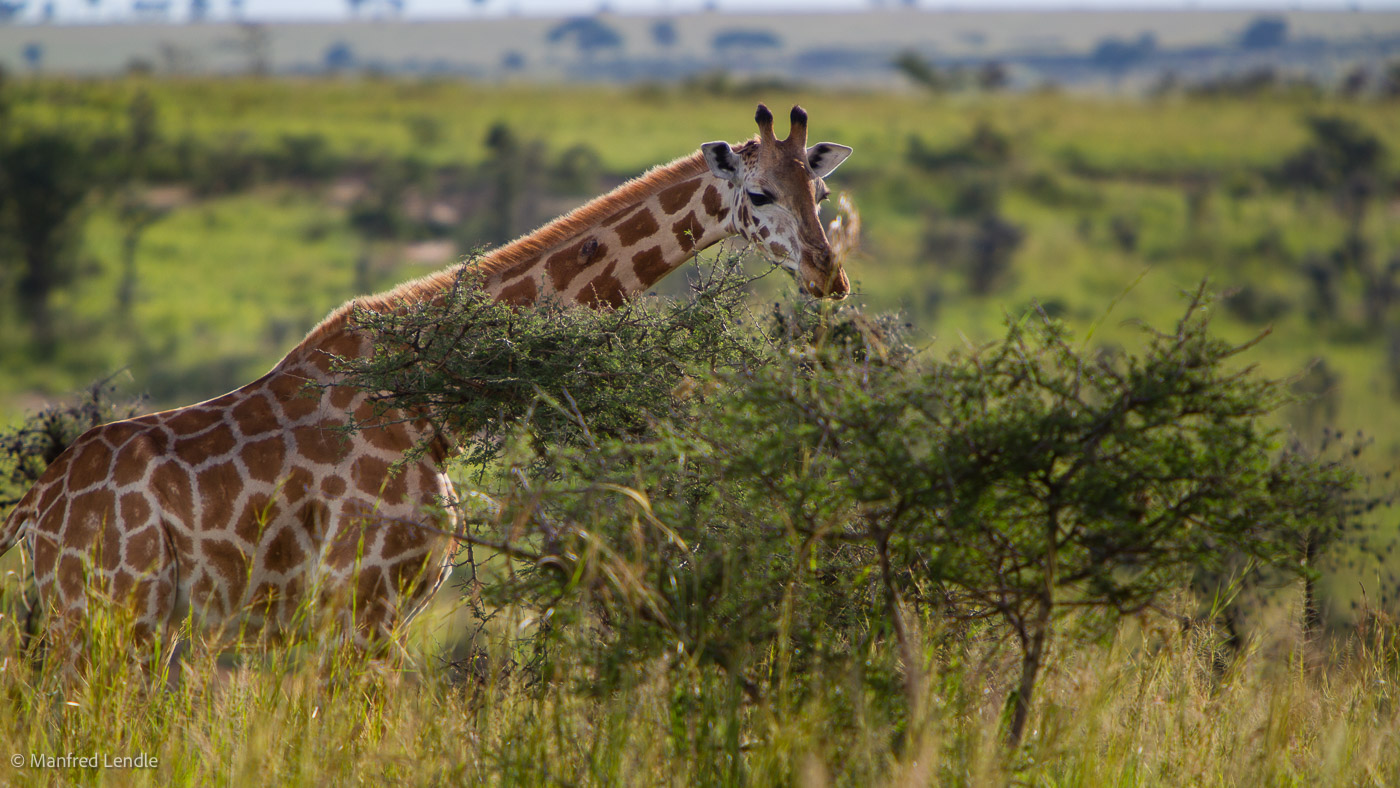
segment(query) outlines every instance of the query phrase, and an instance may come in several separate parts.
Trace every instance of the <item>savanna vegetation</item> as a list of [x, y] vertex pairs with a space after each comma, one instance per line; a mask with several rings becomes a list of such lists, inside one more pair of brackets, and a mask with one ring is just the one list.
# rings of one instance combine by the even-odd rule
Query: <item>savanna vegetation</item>
[[[502, 309], [463, 290], [445, 311], [413, 311], [378, 322], [385, 353], [344, 367], [362, 385], [423, 409], [467, 438], [457, 465], [467, 526], [458, 586], [408, 631], [415, 669], [335, 650], [333, 637], [219, 655], [191, 644], [171, 690], [124, 658], [120, 607], [93, 620], [92, 640], [103, 655], [84, 686], [64, 691], [32, 664], [23, 566], [12, 553], [0, 600], [1, 751], [158, 756], [155, 770], [17, 769], [6, 780], [199, 784], [248, 782], [735, 783], [1382, 783], [1400, 779], [1394, 528], [1387, 477], [1400, 446], [1400, 231], [1394, 228], [1400, 115], [1393, 100], [1287, 89], [1132, 100], [1041, 94], [864, 95], [710, 85], [570, 89], [388, 81], [132, 80], [8, 80], [0, 90], [0, 349], [5, 501], [81, 426], [123, 412], [112, 400], [144, 393], [150, 408], [214, 395], [257, 376], [332, 306], [518, 234], [627, 176], [713, 140], [747, 137], [754, 100], [803, 103], [816, 135], [857, 149], [828, 185], [850, 194], [863, 216], [863, 251], [846, 263], [859, 295], [843, 308], [801, 304], [786, 281], [734, 249], [685, 269], [660, 294], [615, 313]], [[54, 411], [36, 405], [97, 380], [113, 381]]]

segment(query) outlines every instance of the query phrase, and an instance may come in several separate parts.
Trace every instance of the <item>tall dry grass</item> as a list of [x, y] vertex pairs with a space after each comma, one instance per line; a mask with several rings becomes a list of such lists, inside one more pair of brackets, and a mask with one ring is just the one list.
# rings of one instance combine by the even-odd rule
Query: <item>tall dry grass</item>
[[[871, 785], [1390, 785], [1400, 781], [1400, 656], [1393, 626], [1379, 620], [1323, 643], [1304, 644], [1284, 619], [1267, 625], [1240, 650], [1225, 649], [1216, 633], [1154, 621], [1129, 623], [1107, 639], [1061, 639], [1022, 748], [1008, 753], [1000, 729], [1005, 693], [1016, 681], [1015, 663], [990, 634], [958, 642], [932, 632], [923, 636], [928, 671], [917, 715], [892, 714], [881, 694], [852, 675], [807, 676], [806, 692], [751, 698], [729, 677], [672, 660], [637, 665], [623, 690], [592, 692], [587, 668], [564, 655], [546, 678], [516, 668], [500, 641], [468, 671], [446, 660], [450, 643], [419, 646], [415, 667], [338, 648], [333, 637], [225, 653], [187, 646], [173, 678], [131, 659], [119, 615], [96, 615], [89, 631], [94, 655], [84, 680], [64, 688], [53, 669], [35, 666], [21, 650], [18, 585], [11, 576], [3, 586], [5, 618], [0, 621], [0, 782], [9, 785], [327, 785], [355, 783], [537, 785]], [[76, 765], [36, 766], [33, 757], [154, 758], [154, 768]], [[423, 631], [460, 618], [437, 614], [415, 625]], [[411, 641], [422, 645], [434, 639], [418, 630]]]

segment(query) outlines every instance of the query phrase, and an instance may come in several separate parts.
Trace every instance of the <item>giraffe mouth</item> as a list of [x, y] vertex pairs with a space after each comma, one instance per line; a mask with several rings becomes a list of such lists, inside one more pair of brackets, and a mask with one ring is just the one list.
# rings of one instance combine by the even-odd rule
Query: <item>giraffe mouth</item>
[[843, 300], [849, 295], [849, 286], [843, 273], [835, 272], [828, 277], [829, 285], [825, 287], [821, 286], [816, 278], [805, 278], [794, 272], [794, 276], [801, 294], [820, 299]]
[[819, 266], [805, 259], [791, 271], [798, 282], [799, 291], [806, 295], [816, 298], [842, 300], [850, 294], [849, 280], [839, 264], [832, 261], [829, 266]]
[[[844, 273], [838, 269], [823, 275], [816, 275], [803, 271], [804, 267], [810, 270], [816, 266], [805, 265], [797, 259], [770, 254], [770, 261], [793, 277], [800, 293], [813, 298], [828, 298], [842, 301], [849, 293], [849, 287]], [[828, 286], [821, 285], [824, 280]]]

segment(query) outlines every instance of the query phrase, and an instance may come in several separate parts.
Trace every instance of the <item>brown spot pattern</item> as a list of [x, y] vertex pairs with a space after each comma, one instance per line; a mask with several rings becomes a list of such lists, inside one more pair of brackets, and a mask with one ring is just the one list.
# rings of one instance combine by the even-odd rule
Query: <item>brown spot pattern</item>
[[112, 483], [117, 486], [124, 486], [136, 483], [143, 477], [148, 466], [149, 453], [145, 451], [145, 444], [139, 436], [127, 442], [117, 453], [112, 475]]
[[601, 275], [597, 277], [584, 287], [580, 295], [581, 301], [592, 308], [605, 304], [614, 308], [621, 306], [625, 298], [625, 293], [621, 282], [613, 274], [615, 263], [610, 263]]
[[653, 246], [634, 255], [632, 260], [636, 274], [643, 287], [649, 287], [657, 281], [669, 271], [664, 255], [660, 246]]
[[306, 497], [309, 493], [315, 476], [308, 470], [299, 466], [295, 466], [287, 473], [282, 485], [283, 494], [288, 502], [295, 503]]
[[264, 397], [260, 395], [253, 395], [245, 398], [231, 410], [232, 418], [237, 424], [241, 433], [245, 436], [252, 437], [278, 428], [278, 420], [272, 409], [270, 402]]
[[634, 205], [620, 210], [605, 218], [599, 225], [603, 227], [608, 227], [628, 216], [641, 208]]
[[509, 281], [527, 273], [535, 269], [539, 262], [539, 257], [533, 256], [519, 262], [495, 274], [499, 281]]
[[585, 263], [579, 258], [584, 242], [582, 240], [550, 256], [546, 262], [546, 267], [556, 290], [562, 291], [566, 290], [569, 284], [583, 269]]
[[318, 425], [297, 430], [295, 434], [298, 453], [308, 461], [318, 464], [333, 464], [343, 456], [349, 448], [344, 435]]
[[282, 436], [278, 435], [245, 446], [241, 454], [242, 458], [251, 478], [263, 482], [274, 482], [282, 472], [286, 457], [286, 445]]
[[527, 305], [533, 303], [537, 297], [537, 288], [533, 277], [527, 277], [501, 291], [498, 300], [514, 305]]
[[332, 475], [324, 478], [321, 484], [321, 491], [323, 496], [330, 498], [337, 498], [343, 495], [346, 489], [346, 484], [343, 478], [339, 476]]
[[370, 601], [379, 596], [381, 592], [382, 572], [378, 567], [370, 566], [361, 568], [357, 580], [357, 607], [362, 607]]
[[235, 524], [235, 533], [242, 539], [250, 543], [256, 544], [261, 540], [261, 536], [268, 524], [276, 519], [276, 510], [270, 506], [270, 499], [263, 495], [252, 495], [245, 505]]
[[110, 570], [115, 570], [122, 562], [122, 530], [115, 521], [107, 521], [102, 526], [102, 537], [98, 555], [94, 563]]
[[163, 505], [162, 509], [172, 517], [183, 522], [191, 522], [193, 518], [193, 493], [191, 479], [187, 471], [176, 462], [167, 460], [156, 467], [152, 473], [151, 485]]
[[99, 490], [76, 497], [71, 504], [76, 514], [68, 520], [62, 536], [63, 544], [72, 547], [85, 547], [96, 542], [97, 535], [116, 521], [116, 497], [110, 490]]
[[385, 451], [396, 452], [405, 452], [412, 446], [413, 440], [405, 434], [403, 426], [399, 424], [392, 424], [384, 427], [378, 427], [361, 431], [361, 435], [371, 446]]
[[369, 456], [358, 457], [352, 467], [352, 475], [357, 488], [364, 493], [392, 504], [403, 501], [408, 491], [403, 472], [390, 475], [388, 462]]
[[106, 480], [109, 475], [112, 452], [107, 446], [99, 441], [90, 440], [83, 446], [79, 459], [69, 472], [69, 490], [81, 490]]
[[194, 408], [185, 408], [173, 412], [167, 417], [165, 426], [176, 435], [188, 435], [200, 432], [208, 428], [221, 418], [221, 414], [216, 411]]
[[692, 179], [667, 188], [658, 193], [658, 201], [663, 210], [668, 214], [674, 214], [686, 206], [689, 202], [701, 183], [700, 179]]
[[659, 231], [659, 224], [653, 216], [650, 211], [643, 210], [638, 212], [633, 218], [619, 224], [616, 229], [620, 243], [625, 247], [629, 247], [646, 238], [650, 237]]
[[716, 216], [723, 207], [723, 202], [720, 194], [717, 188], [712, 184], [707, 186], [702, 198], [702, 205], [708, 215], [712, 216]]
[[231, 428], [225, 424], [220, 424], [214, 429], [191, 438], [176, 441], [173, 447], [175, 454], [188, 462], [197, 463], [209, 458], [225, 454], [233, 450], [237, 444]]
[[162, 550], [159, 528], [152, 526], [144, 529], [130, 536], [127, 543], [126, 549], [128, 565], [141, 571], [153, 571], [157, 569]]
[[299, 386], [296, 393], [281, 403], [283, 413], [290, 422], [297, 422], [309, 416], [320, 408], [320, 398], [314, 392], [307, 390], [303, 386]]
[[693, 249], [703, 233], [703, 228], [695, 213], [692, 211], [672, 226], [672, 230], [678, 243], [681, 247], [682, 251], [688, 253]]
[[147, 522], [151, 517], [152, 509], [144, 494], [132, 492], [122, 496], [120, 502], [120, 522], [126, 527], [135, 527]]
[[284, 527], [277, 531], [273, 538], [267, 542], [264, 553], [266, 565], [270, 571], [280, 574], [284, 574], [300, 565], [307, 558], [293, 530], [289, 527]]
[[39, 498], [38, 509], [40, 513], [48, 512], [64, 493], [62, 486], [55, 484], [48, 487]]
[[57, 583], [63, 597], [69, 600], [76, 600], [82, 598], [83, 583], [85, 572], [83, 562], [77, 557], [73, 555], [65, 555], [60, 560], [57, 569]]
[[197, 481], [198, 493], [202, 507], [201, 523], [203, 528], [211, 530], [218, 530], [234, 516], [233, 505], [242, 488], [243, 482], [237, 468], [231, 464], [225, 463], [211, 466], [199, 473]]
[[338, 410], [348, 410], [353, 405], [357, 390], [350, 386], [338, 386], [332, 389], [330, 397], [330, 403], [332, 407]]
[[380, 554], [386, 558], [395, 558], [419, 546], [420, 541], [417, 537], [419, 530], [416, 525], [411, 525], [400, 523], [386, 523], [381, 527], [382, 533], [380, 548]]
[[311, 500], [304, 505], [298, 514], [298, 520], [302, 523], [305, 533], [315, 542], [319, 542], [326, 532], [326, 526], [330, 516], [329, 507], [319, 500]]
[[58, 550], [55, 540], [48, 534], [39, 534], [34, 538], [33, 547], [34, 562], [37, 567], [46, 567], [52, 565], [58, 554]]
[[238, 546], [225, 539], [208, 539], [201, 543], [202, 551], [212, 569], [226, 582], [229, 591], [225, 598], [231, 600], [242, 597], [248, 575], [248, 558]]

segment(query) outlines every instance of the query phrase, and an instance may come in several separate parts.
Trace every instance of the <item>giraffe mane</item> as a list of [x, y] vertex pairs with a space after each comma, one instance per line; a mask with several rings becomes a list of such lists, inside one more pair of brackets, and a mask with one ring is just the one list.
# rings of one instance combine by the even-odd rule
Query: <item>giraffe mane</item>
[[[669, 186], [691, 179], [708, 171], [702, 152], [698, 151], [653, 168], [533, 231], [479, 257], [403, 283], [385, 292], [353, 298], [334, 310], [308, 334], [302, 345], [313, 343], [342, 327], [355, 310], [388, 311], [407, 303], [418, 303], [450, 287], [464, 268], [471, 268], [484, 277], [535, 257], [601, 222], [610, 216]], [[743, 153], [759, 142], [756, 138], [735, 148], [736, 153]]]

